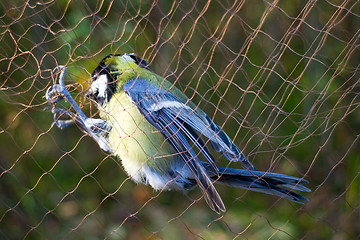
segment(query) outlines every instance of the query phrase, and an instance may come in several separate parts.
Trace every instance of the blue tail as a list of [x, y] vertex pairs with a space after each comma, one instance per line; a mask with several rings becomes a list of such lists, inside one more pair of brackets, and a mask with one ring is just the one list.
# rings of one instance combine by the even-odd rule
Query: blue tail
[[[252, 171], [240, 169], [234, 169], [230, 168], [218, 167], [220, 177], [217, 181], [217, 183], [254, 191], [261, 192], [285, 198], [291, 200], [295, 202], [302, 203], [308, 201], [306, 198], [292, 191], [292, 190], [296, 190], [306, 192], [312, 191], [303, 185], [308, 183], [308, 181], [303, 179], [282, 174], [273, 173], [267, 172], [256, 171]], [[215, 176], [211, 178], [215, 179], [219, 178]]]

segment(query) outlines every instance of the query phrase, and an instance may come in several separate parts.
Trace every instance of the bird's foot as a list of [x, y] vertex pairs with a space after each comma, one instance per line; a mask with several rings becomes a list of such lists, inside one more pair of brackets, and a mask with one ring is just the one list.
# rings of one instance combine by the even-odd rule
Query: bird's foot
[[[51, 111], [53, 114], [54, 122], [61, 130], [75, 123], [80, 127], [82, 131], [90, 135], [99, 145], [103, 150], [111, 152], [111, 149], [107, 140], [107, 135], [111, 127], [106, 121], [101, 119], [89, 118], [85, 115], [81, 109], [72, 97], [65, 85], [64, 80], [66, 70], [65, 66], [60, 65], [53, 70], [60, 70], [59, 83], [52, 86], [48, 88], [46, 92], [45, 97], [47, 101], [51, 106]], [[59, 108], [55, 105], [62, 100], [67, 101], [71, 106], [74, 109], [75, 113], [70, 111], [69, 109]], [[59, 119], [64, 117], [69, 119]]]

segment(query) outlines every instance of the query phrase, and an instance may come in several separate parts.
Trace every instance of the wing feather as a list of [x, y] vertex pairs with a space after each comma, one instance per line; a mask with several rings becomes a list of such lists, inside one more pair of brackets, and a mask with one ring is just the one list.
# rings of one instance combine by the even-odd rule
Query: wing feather
[[[213, 170], [216, 171], [216, 166], [212, 157], [203, 141], [199, 135], [194, 133], [198, 132], [200, 136], [204, 136], [208, 138], [213, 149], [219, 152], [230, 161], [240, 161], [246, 170], [257, 170], [248, 160], [238, 147], [237, 147], [220, 127], [214, 122], [202, 111], [198, 108], [195, 110], [189, 106], [187, 106], [193, 104], [189, 101], [188, 105], [181, 100], [173, 94], [168, 91], [154, 87], [145, 80], [140, 78], [136, 78], [130, 80], [124, 84], [123, 89], [127, 94], [131, 100], [136, 102], [134, 97], [137, 97], [138, 103], [138, 107], [146, 109], [149, 112], [157, 112], [160, 110], [170, 118], [173, 119], [177, 119], [182, 122], [181, 130], [186, 131], [184, 134], [189, 138], [204, 155], [208, 161], [214, 168]], [[142, 99], [138, 98], [141, 93]]]
[[179, 156], [189, 168], [203, 193], [205, 199], [209, 206], [216, 212], [225, 211], [225, 207], [207, 172], [186, 138], [190, 139], [202, 152], [212, 166], [213, 170], [217, 173], [217, 167], [215, 166], [216, 172], [214, 169], [214, 161], [206, 147], [203, 141], [197, 141], [198, 137], [191, 128], [187, 128], [188, 124], [183, 122], [180, 118], [174, 117], [166, 110], [169, 108], [156, 107], [157, 102], [158, 103], [162, 104], [159, 96], [163, 92], [149, 85], [145, 80], [139, 79], [135, 79], [129, 81], [123, 85], [123, 90], [144, 116], [150, 124], [160, 131], [166, 140], [179, 155]]

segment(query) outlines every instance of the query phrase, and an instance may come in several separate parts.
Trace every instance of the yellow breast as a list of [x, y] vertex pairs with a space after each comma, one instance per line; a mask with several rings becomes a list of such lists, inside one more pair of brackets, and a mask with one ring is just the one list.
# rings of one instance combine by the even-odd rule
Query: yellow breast
[[174, 151], [164, 138], [161, 133], [150, 124], [139, 111], [135, 105], [131, 103], [129, 99], [124, 92], [114, 94], [107, 106], [106, 111], [102, 113], [102, 117], [111, 123], [112, 127], [113, 127], [109, 134], [109, 142], [114, 154], [120, 158], [125, 169], [130, 176], [137, 182], [141, 182], [142, 174], [142, 168], [145, 166], [150, 167], [156, 171], [160, 171], [164, 172], [168, 166], [169, 162], [173, 157]]

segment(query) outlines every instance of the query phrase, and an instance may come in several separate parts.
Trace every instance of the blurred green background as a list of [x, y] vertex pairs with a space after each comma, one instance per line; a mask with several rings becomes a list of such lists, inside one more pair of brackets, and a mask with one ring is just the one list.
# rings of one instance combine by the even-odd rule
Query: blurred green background
[[[359, 101], [360, 55], [359, 47], [360, 23], [360, 3], [356, 1], [153, 1], [1, 1], [0, 6], [0, 206], [0, 239], [287, 239], [360, 239], [360, 150], [359, 145], [360, 123]], [[48, 106], [44, 98], [45, 91], [56, 79], [51, 70], [59, 64], [68, 66], [66, 81], [73, 96], [88, 115], [96, 116], [96, 110], [83, 95], [87, 88], [89, 75], [101, 59], [108, 54], [133, 52], [149, 61], [152, 70], [173, 82], [221, 126], [260, 170], [283, 173], [308, 179], [312, 192], [304, 195], [310, 200], [303, 206], [275, 197], [217, 185], [228, 211], [220, 215], [210, 211], [197, 188], [187, 194], [179, 192], [155, 192], [149, 187], [135, 184], [126, 176], [119, 161], [103, 152], [91, 138], [85, 135], [75, 126], [62, 130], [52, 126], [52, 115], [44, 109]], [[220, 164], [225, 165], [227, 161], [214, 153]]]

